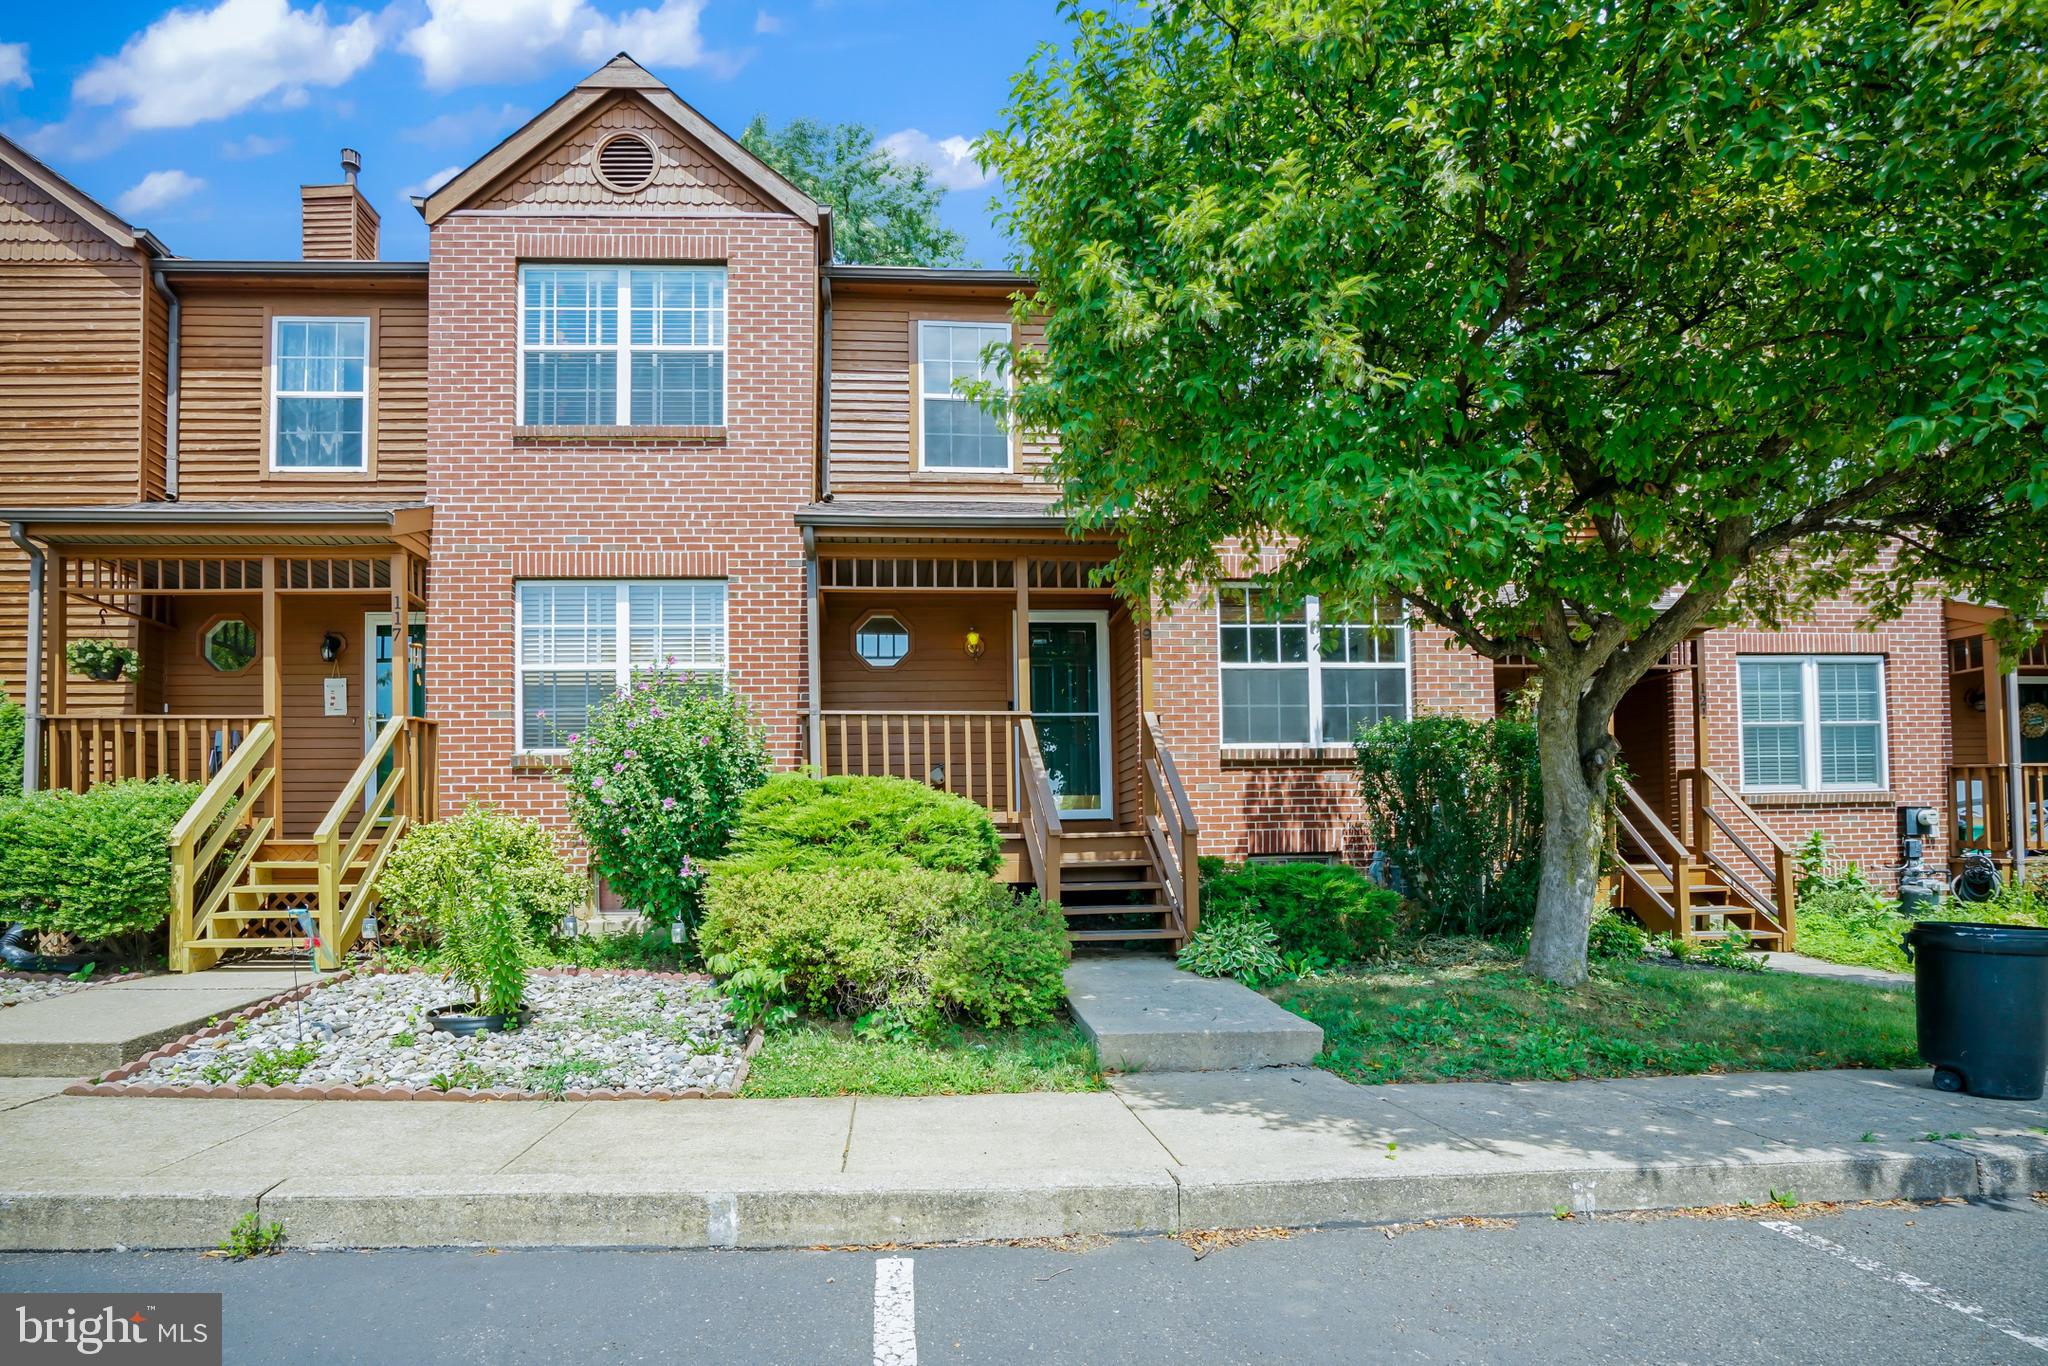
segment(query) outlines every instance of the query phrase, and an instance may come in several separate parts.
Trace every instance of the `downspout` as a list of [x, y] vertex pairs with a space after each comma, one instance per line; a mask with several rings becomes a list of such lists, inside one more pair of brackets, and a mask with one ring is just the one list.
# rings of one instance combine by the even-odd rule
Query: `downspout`
[[39, 790], [43, 714], [42, 693], [44, 634], [45, 559], [43, 551], [28, 539], [24, 523], [14, 521], [10, 526], [10, 539], [29, 559], [28, 625], [26, 653], [25, 688], [26, 719], [22, 785], [25, 794]]
[[2019, 676], [2016, 668], [2005, 676], [2006, 700], [2005, 708], [2008, 726], [2008, 786], [2012, 841], [2013, 880], [2017, 886], [2025, 881], [2027, 853], [2027, 807], [2022, 759], [2023, 741], [2019, 711]]
[[823, 324], [818, 387], [818, 410], [819, 414], [817, 476], [818, 502], [831, 501], [830, 461], [830, 386], [832, 359], [833, 300], [830, 280], [827, 276], [823, 281]]
[[161, 269], [154, 269], [150, 274], [156, 291], [165, 299], [168, 308], [167, 333], [164, 497], [166, 502], [177, 502], [179, 497], [179, 410], [181, 307], [179, 296], [169, 288]]

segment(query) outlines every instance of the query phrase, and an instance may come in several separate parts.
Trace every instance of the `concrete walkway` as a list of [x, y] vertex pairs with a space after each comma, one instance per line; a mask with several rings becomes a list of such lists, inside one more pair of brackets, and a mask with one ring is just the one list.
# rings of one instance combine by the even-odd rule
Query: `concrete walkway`
[[1132, 1075], [1095, 1094], [706, 1102], [315, 1102], [69, 1097], [57, 1081], [0, 1081], [0, 1246], [11, 1249], [210, 1246], [248, 1209], [282, 1223], [296, 1246], [809, 1246], [1382, 1221], [1766, 1201], [1786, 1191], [1803, 1200], [2026, 1196], [2048, 1188], [2048, 1105], [1977, 1100], [1932, 1091], [1926, 1071], [1769, 1074], [1576, 1083], [1354, 1086], [1314, 1069]]
[[1321, 1028], [1262, 997], [1235, 980], [1205, 978], [1181, 970], [1169, 959], [1153, 955], [1113, 955], [1083, 958], [1070, 965], [1065, 976], [1070, 1013], [1094, 1043], [1103, 1068], [1126, 1072], [1196, 1071], [1306, 1065], [1314, 1059], [1324, 1043]]
[[[164, 974], [110, 982], [50, 999], [26, 1002], [0, 1011], [0, 1077], [68, 1076], [74, 1079], [103, 1072], [139, 1058], [150, 1049], [269, 996], [291, 989], [296, 977], [289, 968], [226, 966], [195, 974]], [[301, 985], [310, 979], [304, 970], [295, 975]]]
[[1767, 966], [1774, 970], [1825, 979], [1856, 982], [1888, 989], [1908, 989], [1914, 987], [1915, 979], [1912, 974], [1835, 963], [1795, 953], [1769, 952], [1761, 955]]

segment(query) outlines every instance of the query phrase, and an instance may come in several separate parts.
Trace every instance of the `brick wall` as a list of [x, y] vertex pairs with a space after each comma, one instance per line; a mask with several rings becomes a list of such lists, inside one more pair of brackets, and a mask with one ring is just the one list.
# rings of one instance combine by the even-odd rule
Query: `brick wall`
[[[429, 711], [440, 723], [444, 807], [484, 799], [566, 829], [565, 810], [554, 774], [515, 761], [514, 580], [524, 577], [717, 577], [727, 581], [731, 680], [766, 723], [776, 764], [796, 762], [804, 703], [806, 654], [802, 548], [792, 512], [810, 497], [815, 444], [816, 241], [812, 230], [793, 217], [759, 214], [587, 218], [466, 212], [446, 218], [431, 234], [429, 496], [436, 509], [430, 592]], [[517, 265], [522, 258], [722, 261], [727, 267], [729, 406], [723, 442], [606, 443], [601, 441], [514, 439]]]

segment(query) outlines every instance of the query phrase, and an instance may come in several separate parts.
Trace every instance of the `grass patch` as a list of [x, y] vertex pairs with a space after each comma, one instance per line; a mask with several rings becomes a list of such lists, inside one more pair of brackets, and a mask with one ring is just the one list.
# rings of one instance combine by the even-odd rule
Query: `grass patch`
[[[1916, 921], [1887, 908], [1862, 908], [1846, 915], [1802, 906], [1796, 910], [1796, 952], [1830, 962], [1901, 972], [1913, 971], [1901, 947], [1901, 937]], [[2048, 927], [2048, 903], [2034, 896], [2005, 898], [1993, 903], [1965, 904], [1952, 901], [1918, 919], [2038, 927]]]
[[1740, 974], [1644, 965], [1596, 965], [1591, 983], [1576, 991], [1537, 982], [1499, 954], [1449, 963], [1439, 953], [1428, 960], [1354, 974], [1329, 975], [1268, 990], [1269, 997], [1325, 1029], [1325, 1047], [1316, 1064], [1357, 1083], [1558, 1080], [1735, 1071], [1919, 1066], [1912, 995], [1783, 974]]
[[805, 1021], [767, 1035], [741, 1093], [750, 1098], [857, 1095], [902, 1096], [1100, 1090], [1103, 1084], [1092, 1045], [1078, 1029], [1068, 1022], [1003, 1030], [977, 1030], [949, 1027], [932, 1039], [860, 1037], [843, 1024]]

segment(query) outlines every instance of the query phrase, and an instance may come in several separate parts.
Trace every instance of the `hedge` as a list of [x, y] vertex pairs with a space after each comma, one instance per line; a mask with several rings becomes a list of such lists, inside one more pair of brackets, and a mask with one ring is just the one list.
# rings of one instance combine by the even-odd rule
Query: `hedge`
[[87, 943], [157, 928], [166, 920], [170, 907], [169, 832], [202, 792], [201, 786], [154, 778], [97, 785], [80, 795], [67, 791], [42, 791], [0, 802], [0, 903], [6, 915], [39, 931], [65, 933]]

